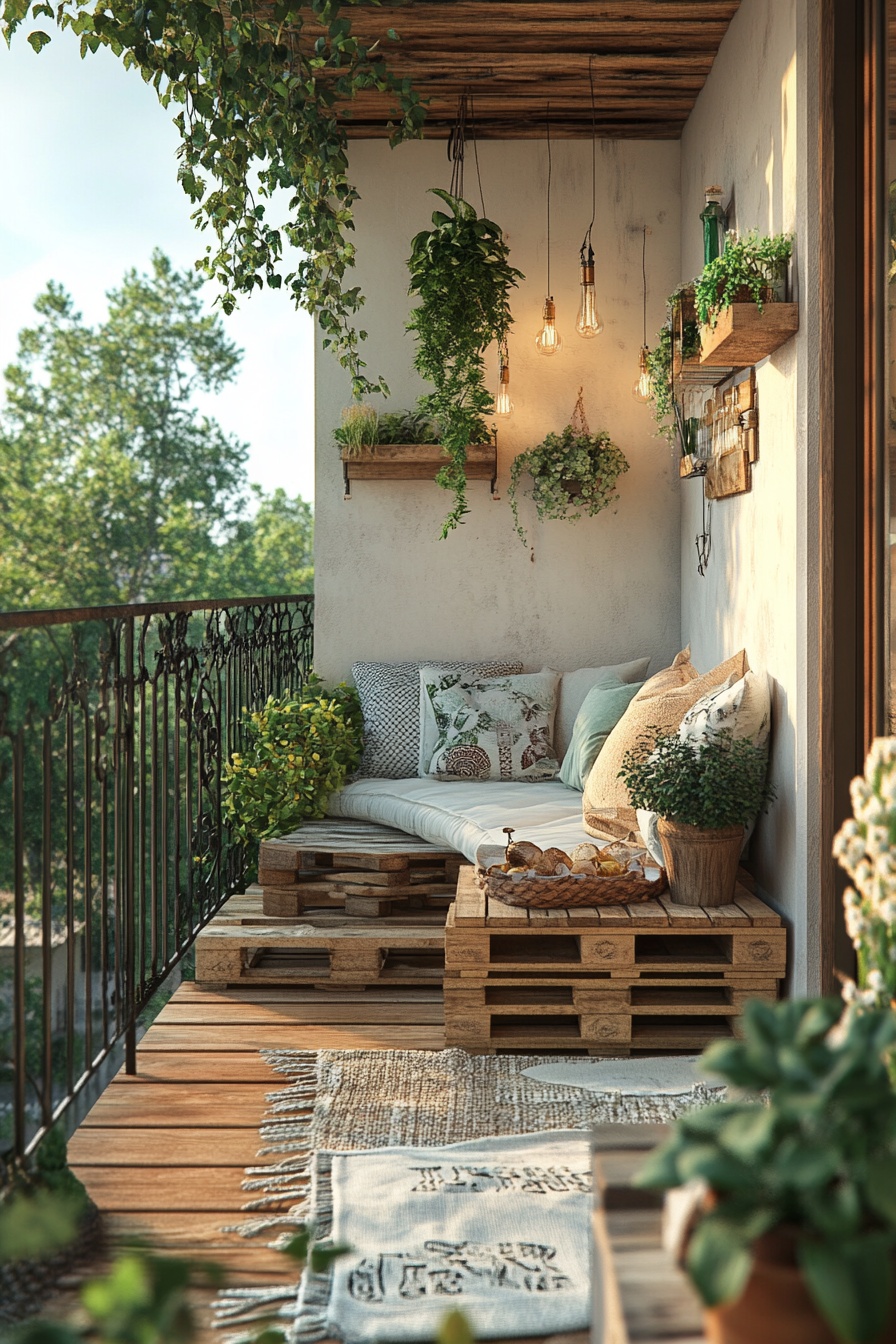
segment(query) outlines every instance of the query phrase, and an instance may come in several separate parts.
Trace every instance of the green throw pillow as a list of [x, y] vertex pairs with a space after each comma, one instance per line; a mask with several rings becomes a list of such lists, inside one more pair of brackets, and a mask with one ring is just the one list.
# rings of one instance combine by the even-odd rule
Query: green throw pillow
[[595, 685], [587, 695], [575, 720], [571, 740], [560, 769], [559, 777], [567, 786], [581, 792], [593, 764], [603, 747], [609, 734], [622, 717], [632, 700], [644, 684], [643, 682], [628, 684], [615, 682]]

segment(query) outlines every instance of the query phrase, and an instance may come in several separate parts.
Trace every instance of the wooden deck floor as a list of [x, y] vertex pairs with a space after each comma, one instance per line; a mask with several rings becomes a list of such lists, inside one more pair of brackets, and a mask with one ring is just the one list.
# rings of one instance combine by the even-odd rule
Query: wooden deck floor
[[260, 1244], [220, 1230], [240, 1218], [247, 1196], [241, 1188], [245, 1167], [255, 1164], [266, 1093], [285, 1085], [257, 1053], [261, 1048], [438, 1049], [445, 1047], [441, 990], [331, 991], [271, 987], [213, 991], [183, 983], [138, 1045], [138, 1075], [118, 1074], [69, 1143], [69, 1161], [104, 1214], [114, 1238], [145, 1238], [157, 1249], [200, 1259], [212, 1258], [226, 1267], [232, 1286], [283, 1282], [290, 1271], [282, 1256]]
[[[266, 1094], [284, 1085], [258, 1053], [261, 1048], [440, 1049], [444, 1047], [442, 990], [430, 988], [369, 991], [250, 987], [219, 991], [183, 984], [138, 1046], [138, 1074], [116, 1076], [69, 1143], [70, 1162], [105, 1216], [113, 1241], [141, 1238], [160, 1251], [216, 1261], [226, 1268], [230, 1286], [262, 1286], [289, 1281], [292, 1267], [276, 1252], [221, 1228], [242, 1221], [244, 1168], [257, 1164], [258, 1128], [266, 1107]], [[631, 1339], [647, 1344], [699, 1344], [699, 1320], [692, 1298], [658, 1249], [659, 1214], [623, 1211], [608, 1218], [614, 1253], [621, 1251], [620, 1287]], [[203, 1328], [197, 1344], [220, 1344], [220, 1332], [211, 1329], [210, 1289], [194, 1294]], [[581, 1333], [513, 1344], [587, 1344], [587, 1334]], [[627, 1183], [632, 1155], [622, 1155], [623, 1184]]]

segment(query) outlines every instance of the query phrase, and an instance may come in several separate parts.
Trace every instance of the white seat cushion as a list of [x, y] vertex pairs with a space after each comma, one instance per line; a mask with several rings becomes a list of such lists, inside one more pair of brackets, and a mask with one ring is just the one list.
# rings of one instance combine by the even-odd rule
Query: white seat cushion
[[540, 782], [442, 782], [417, 777], [403, 780], [359, 779], [330, 797], [328, 815], [380, 822], [464, 854], [473, 863], [481, 846], [505, 846], [504, 826], [513, 826], [517, 837], [547, 848], [553, 845], [566, 849], [590, 838], [584, 830], [580, 796], [557, 779]]

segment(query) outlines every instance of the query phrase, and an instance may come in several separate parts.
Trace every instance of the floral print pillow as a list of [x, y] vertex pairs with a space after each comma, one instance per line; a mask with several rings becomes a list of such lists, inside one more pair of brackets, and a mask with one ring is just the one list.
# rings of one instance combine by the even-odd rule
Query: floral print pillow
[[428, 770], [429, 777], [447, 781], [472, 780], [533, 781], [553, 778], [560, 768], [552, 741], [559, 680], [559, 674], [548, 668], [538, 673], [473, 679], [458, 673], [444, 673], [435, 668], [422, 668], [421, 679], [435, 718], [439, 737]]

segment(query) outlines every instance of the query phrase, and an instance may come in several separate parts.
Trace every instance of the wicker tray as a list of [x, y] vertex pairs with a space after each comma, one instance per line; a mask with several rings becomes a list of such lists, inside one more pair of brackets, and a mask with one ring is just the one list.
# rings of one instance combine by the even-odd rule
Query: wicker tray
[[614, 877], [544, 877], [522, 878], [516, 881], [509, 875], [478, 870], [478, 878], [490, 896], [510, 905], [537, 908], [564, 908], [639, 903], [654, 898], [667, 888], [666, 871], [660, 867], [658, 878], [651, 880], [634, 873], [627, 873]]

